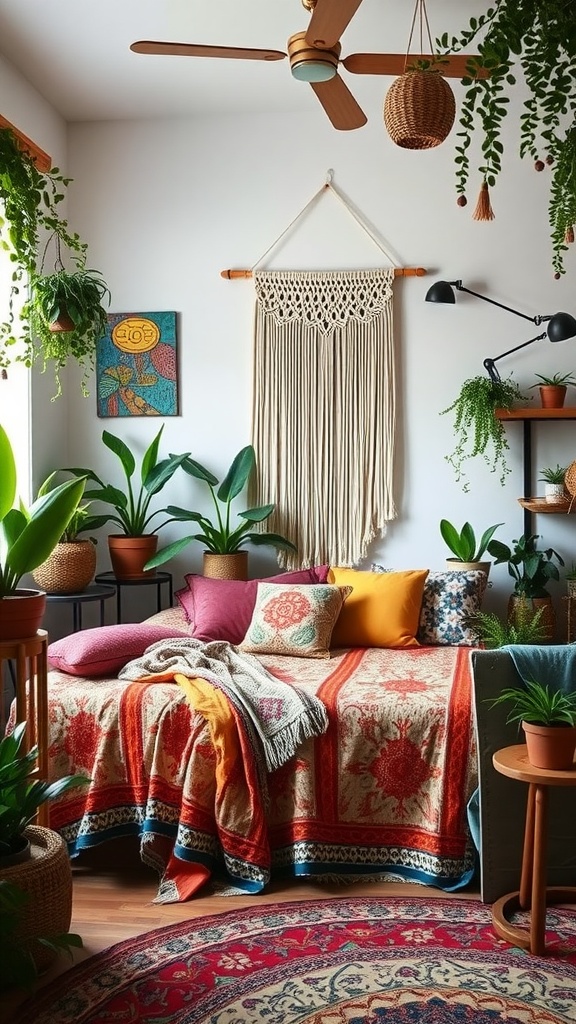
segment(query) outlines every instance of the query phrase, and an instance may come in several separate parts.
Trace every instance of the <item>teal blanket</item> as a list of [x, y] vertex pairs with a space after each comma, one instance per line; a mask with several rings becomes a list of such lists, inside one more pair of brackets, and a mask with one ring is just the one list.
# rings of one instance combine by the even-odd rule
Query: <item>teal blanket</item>
[[559, 690], [566, 693], [576, 692], [576, 644], [564, 645], [516, 645], [512, 644], [503, 646], [500, 650], [509, 652], [518, 673], [524, 682], [536, 680], [554, 690]]

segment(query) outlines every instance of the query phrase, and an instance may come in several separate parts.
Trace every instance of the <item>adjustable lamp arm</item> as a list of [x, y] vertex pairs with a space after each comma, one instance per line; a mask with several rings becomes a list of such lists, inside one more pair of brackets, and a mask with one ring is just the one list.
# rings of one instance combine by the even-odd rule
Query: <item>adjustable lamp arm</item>
[[496, 382], [502, 379], [494, 364], [500, 359], [521, 349], [535, 342], [543, 339], [547, 337], [547, 332], [543, 332], [543, 333], [534, 338], [527, 341], [503, 353], [494, 358], [488, 358], [484, 360], [483, 365], [492, 381]]
[[530, 316], [479, 293], [477, 293], [463, 285], [461, 280], [451, 281], [446, 283], [460, 291], [465, 292], [481, 299], [532, 322], [538, 327], [541, 323], [550, 319], [552, 315], [542, 315]]

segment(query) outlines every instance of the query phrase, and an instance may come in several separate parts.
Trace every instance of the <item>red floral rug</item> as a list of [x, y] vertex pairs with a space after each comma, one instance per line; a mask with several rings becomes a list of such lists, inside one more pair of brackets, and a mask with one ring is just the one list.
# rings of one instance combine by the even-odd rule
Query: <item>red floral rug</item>
[[20, 1008], [16, 1024], [201, 1024], [425, 1024], [556, 1024], [576, 1021], [576, 911], [553, 908], [548, 912], [547, 957], [537, 958], [498, 939], [492, 930], [490, 908], [481, 902], [441, 898], [342, 898], [251, 907], [171, 925], [119, 944], [77, 965]]

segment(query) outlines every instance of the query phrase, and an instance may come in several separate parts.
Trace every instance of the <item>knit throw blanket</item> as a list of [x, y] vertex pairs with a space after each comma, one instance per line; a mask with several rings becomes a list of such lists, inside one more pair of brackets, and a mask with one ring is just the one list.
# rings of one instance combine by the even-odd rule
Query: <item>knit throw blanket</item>
[[179, 674], [189, 678], [200, 677], [221, 690], [242, 714], [251, 735], [256, 737], [263, 754], [267, 771], [271, 773], [293, 757], [302, 741], [325, 732], [328, 726], [326, 709], [320, 700], [291, 684], [284, 683], [271, 675], [257, 659], [225, 641], [202, 642], [193, 638], [176, 638], [157, 642], [148, 647], [142, 656], [129, 662], [119, 673], [120, 678], [134, 681], [157, 674], [167, 677]]

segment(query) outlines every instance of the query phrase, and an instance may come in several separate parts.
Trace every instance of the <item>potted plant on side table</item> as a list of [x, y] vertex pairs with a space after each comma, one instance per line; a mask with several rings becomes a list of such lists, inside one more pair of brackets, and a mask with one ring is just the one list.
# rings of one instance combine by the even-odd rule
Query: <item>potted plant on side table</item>
[[171, 506], [167, 510], [175, 520], [197, 522], [201, 532], [180, 539], [159, 552], [148, 564], [156, 567], [177, 555], [190, 541], [197, 540], [204, 545], [203, 573], [206, 577], [247, 580], [248, 553], [244, 547], [247, 541], [257, 546], [268, 545], [281, 549], [296, 551], [295, 544], [278, 534], [254, 531], [254, 525], [264, 522], [274, 511], [274, 503], [237, 512], [243, 522], [239, 525], [231, 525], [232, 502], [248, 484], [251, 475], [255, 468], [255, 452], [252, 445], [247, 445], [236, 455], [222, 483], [205, 467], [188, 457], [182, 463], [182, 467], [190, 476], [207, 483], [216, 513], [216, 520], [212, 521], [202, 513]]
[[566, 770], [572, 768], [576, 746], [576, 693], [566, 693], [534, 680], [528, 680], [523, 686], [506, 688], [490, 703], [490, 707], [509, 702], [512, 706], [507, 718], [507, 723], [518, 722], [524, 728], [529, 762], [535, 767], [553, 770]]
[[85, 478], [66, 481], [38, 498], [28, 509], [14, 506], [17, 488], [16, 467], [12, 446], [4, 429], [0, 424], [0, 640], [9, 641], [34, 636], [41, 624], [45, 608], [46, 596], [44, 592], [19, 587], [20, 580], [26, 573], [30, 573], [46, 560], [61, 538], [83, 495]]

